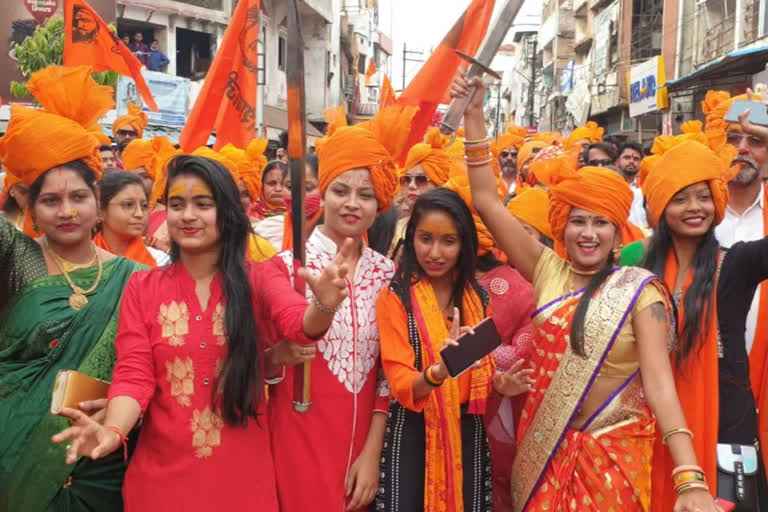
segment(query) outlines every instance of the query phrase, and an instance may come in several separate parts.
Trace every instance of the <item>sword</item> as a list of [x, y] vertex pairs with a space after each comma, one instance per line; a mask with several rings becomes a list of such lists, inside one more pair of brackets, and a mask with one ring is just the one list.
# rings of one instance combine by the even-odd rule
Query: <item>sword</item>
[[[287, 96], [288, 118], [288, 155], [291, 175], [292, 223], [294, 269], [305, 265], [306, 261], [304, 233], [306, 220], [305, 209], [305, 177], [306, 173], [305, 158], [306, 151], [304, 77], [304, 42], [302, 34], [297, 0], [290, 0], [288, 11], [287, 66], [286, 75], [288, 91]], [[293, 374], [293, 407], [297, 412], [306, 413], [311, 407], [310, 378], [311, 362], [306, 362], [300, 367], [295, 367]], [[294, 288], [301, 293], [305, 293], [305, 284], [295, 277]]]
[[[472, 57], [456, 50], [457, 55], [470, 63], [467, 73], [467, 77], [481, 76], [486, 73], [500, 80], [500, 76], [489, 67], [523, 3], [523, 0], [507, 0], [504, 6], [487, 35], [476, 57]], [[476, 92], [476, 88], [471, 87], [468, 95], [463, 98], [454, 98], [441, 124], [440, 130], [443, 135], [453, 134], [459, 127], [466, 108]]]

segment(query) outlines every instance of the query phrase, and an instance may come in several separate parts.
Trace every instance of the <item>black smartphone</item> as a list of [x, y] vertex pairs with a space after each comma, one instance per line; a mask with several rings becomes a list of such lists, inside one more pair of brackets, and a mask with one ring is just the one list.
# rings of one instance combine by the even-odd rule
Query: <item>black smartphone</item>
[[489, 317], [473, 327], [474, 334], [467, 333], [457, 338], [458, 345], [445, 347], [440, 351], [441, 357], [448, 371], [449, 375], [453, 378], [457, 377], [469, 369], [479, 360], [488, 355], [501, 345], [502, 341], [494, 321]]

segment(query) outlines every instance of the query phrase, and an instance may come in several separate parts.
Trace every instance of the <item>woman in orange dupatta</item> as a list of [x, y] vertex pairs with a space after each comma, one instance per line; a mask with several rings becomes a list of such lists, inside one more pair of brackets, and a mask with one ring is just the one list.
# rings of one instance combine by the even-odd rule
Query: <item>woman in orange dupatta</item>
[[162, 251], [146, 246], [143, 237], [148, 221], [148, 201], [140, 176], [127, 171], [114, 171], [105, 175], [100, 182], [100, 230], [93, 239], [95, 245], [116, 255], [124, 257], [150, 267], [161, 266], [170, 263], [170, 256]]
[[376, 505], [376, 510], [427, 511], [492, 511], [492, 482], [488, 444], [483, 419], [492, 383], [497, 391], [507, 396], [519, 394], [529, 386], [529, 371], [511, 371], [495, 376], [494, 360], [488, 355], [473, 369], [451, 379], [439, 354], [445, 343], [453, 344], [461, 330], [465, 331], [486, 318], [489, 296], [474, 278], [478, 240], [470, 211], [458, 194], [448, 189], [438, 188], [418, 197], [408, 224], [402, 261], [390, 286], [380, 292], [376, 307], [376, 314], [380, 335], [382, 365], [391, 387], [394, 400], [391, 404]]
[[[641, 185], [653, 221], [658, 226], [650, 240], [641, 265], [662, 277], [672, 291], [678, 312], [678, 344], [674, 353], [675, 381], [687, 422], [694, 435], [693, 444], [702, 467], [709, 475], [717, 470], [720, 447], [738, 446], [747, 468], [758, 466], [755, 450], [758, 435], [756, 407], [750, 388], [750, 370], [744, 342], [744, 325], [755, 287], [768, 277], [768, 265], [764, 264], [767, 239], [736, 245], [726, 252], [721, 251], [715, 235], [715, 227], [724, 218], [728, 197], [727, 183], [739, 168], [728, 169], [737, 150], [701, 131], [697, 130], [674, 137], [659, 137], [654, 145], [654, 154], [644, 166]], [[671, 510], [669, 503], [674, 491], [665, 476], [674, 466], [657, 435], [653, 475], [653, 511], [664, 512]], [[756, 510], [757, 504], [750, 490], [737, 510]], [[726, 486], [716, 489], [712, 486], [711, 492], [734, 500]], [[758, 475], [758, 494], [766, 494], [765, 480]]]
[[[577, 172], [562, 165], [545, 178], [550, 200], [549, 220], [554, 238], [565, 247], [568, 260], [560, 257], [530, 236], [497, 198], [494, 176], [481, 141], [466, 150], [474, 206], [512, 265], [533, 284], [538, 309], [534, 314], [533, 370], [536, 381], [528, 395], [518, 430], [518, 447], [511, 475], [513, 511], [566, 510], [649, 511], [655, 415], [683, 480], [675, 507], [676, 512], [711, 512], [719, 510], [708, 492], [705, 473], [693, 467], [697, 461], [687, 428], [675, 389], [672, 368], [665, 354], [671, 335], [671, 304], [663, 283], [650, 272], [632, 267], [615, 269], [613, 263], [620, 241], [620, 227], [627, 219], [634, 194], [618, 174], [606, 169], [587, 167]], [[480, 78], [471, 81], [478, 90], [465, 113], [464, 123], [468, 140], [487, 140], [482, 104], [484, 86]], [[469, 95], [468, 81], [458, 76], [451, 92], [455, 98]]]

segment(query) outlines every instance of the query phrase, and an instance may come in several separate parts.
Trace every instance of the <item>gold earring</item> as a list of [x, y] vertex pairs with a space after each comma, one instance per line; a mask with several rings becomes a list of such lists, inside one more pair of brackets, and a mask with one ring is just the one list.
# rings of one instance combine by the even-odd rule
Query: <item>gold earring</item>
[[614, 262], [618, 262], [620, 260], [621, 256], [622, 246], [618, 246], [613, 249]]

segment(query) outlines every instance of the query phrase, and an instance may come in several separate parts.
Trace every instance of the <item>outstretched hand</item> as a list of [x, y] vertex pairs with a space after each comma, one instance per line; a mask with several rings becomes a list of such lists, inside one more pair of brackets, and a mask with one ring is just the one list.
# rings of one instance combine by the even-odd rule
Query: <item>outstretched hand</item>
[[499, 394], [510, 397], [519, 395], [532, 390], [535, 381], [532, 377], [534, 370], [529, 368], [525, 368], [525, 360], [519, 359], [505, 372], [500, 372], [493, 376], [493, 387]]
[[120, 436], [115, 432], [102, 426], [100, 423], [78, 409], [63, 408], [60, 415], [70, 418], [72, 425], [52, 437], [52, 441], [56, 443], [71, 441], [67, 447], [66, 464], [74, 464], [79, 456], [87, 456], [93, 459], [98, 459], [111, 453], [117, 449], [121, 442]]
[[336, 310], [348, 295], [347, 276], [355, 261], [355, 240], [351, 238], [346, 238], [333, 261], [327, 266], [319, 276], [314, 276], [305, 268], [298, 269], [298, 274], [308, 285], [322, 307], [329, 310]]

